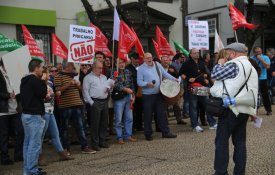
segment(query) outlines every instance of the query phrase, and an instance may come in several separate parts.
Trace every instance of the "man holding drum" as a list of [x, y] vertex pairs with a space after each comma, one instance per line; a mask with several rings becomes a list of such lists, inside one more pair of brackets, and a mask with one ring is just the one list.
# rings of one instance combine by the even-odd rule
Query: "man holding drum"
[[[198, 101], [199, 101], [203, 104], [205, 104], [201, 106], [206, 106], [207, 101], [209, 94], [209, 88], [207, 87], [209, 83], [210, 82], [206, 79], [207, 77], [205, 66], [203, 62], [199, 60], [199, 50], [194, 48], [190, 50], [190, 59], [182, 65], [180, 72], [180, 75], [187, 80], [188, 84], [187, 83], [188, 89], [186, 93], [187, 93], [187, 97], [189, 101], [189, 113], [191, 121], [191, 126], [195, 132], [203, 132], [203, 129], [199, 126], [198, 119]], [[216, 129], [217, 127], [216, 120], [211, 116], [207, 115], [207, 120], [210, 126], [209, 130], [210, 129]]]
[[144, 53], [144, 62], [139, 68], [137, 72], [137, 80], [138, 86], [142, 87], [142, 93], [144, 120], [144, 133], [146, 140], [150, 141], [153, 140], [152, 133], [152, 118], [153, 112], [155, 113], [158, 123], [160, 129], [162, 133], [162, 138], [175, 138], [178, 136], [171, 133], [168, 124], [166, 113], [166, 109], [164, 101], [160, 93], [160, 87], [161, 81], [163, 76], [168, 79], [176, 81], [178, 80], [166, 72], [160, 64], [156, 62], [153, 62], [153, 58], [151, 53]]

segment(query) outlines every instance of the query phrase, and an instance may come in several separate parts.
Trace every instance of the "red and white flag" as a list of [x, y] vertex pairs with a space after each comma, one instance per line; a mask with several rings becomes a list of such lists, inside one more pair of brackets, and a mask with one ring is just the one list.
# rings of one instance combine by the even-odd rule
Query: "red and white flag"
[[228, 4], [229, 8], [230, 14], [232, 25], [233, 30], [235, 30], [241, 27], [245, 27], [251, 29], [256, 28], [257, 26], [253, 24], [248, 23], [246, 20], [245, 16], [235, 7], [230, 3]]
[[35, 40], [32, 36], [28, 30], [25, 25], [21, 25], [23, 33], [24, 39], [25, 44], [28, 45], [29, 51], [31, 56], [41, 57], [46, 61], [48, 61], [44, 54], [43, 53], [38, 46], [38, 45]]
[[157, 43], [159, 47], [159, 51], [160, 55], [174, 56], [175, 54], [170, 45], [167, 41], [165, 37], [158, 26], [156, 26], [156, 37]]
[[139, 55], [140, 58], [139, 63], [142, 64], [144, 56], [144, 52], [143, 47], [139, 39], [138, 38], [138, 37], [133, 28], [131, 28], [137, 39], [136, 44], [135, 42], [135, 47], [136, 51]]
[[121, 20], [120, 23], [119, 41], [118, 46], [118, 58], [119, 58], [126, 61], [128, 57], [128, 53], [132, 47], [133, 47], [137, 40], [137, 38], [135, 34], [128, 26], [125, 22]]
[[52, 52], [53, 54], [62, 58], [66, 60], [67, 60], [68, 56], [68, 50], [67, 48], [61, 40], [53, 33], [52, 34]]
[[90, 27], [92, 27], [96, 29], [95, 45], [94, 51], [96, 52], [98, 51], [102, 52], [107, 56], [112, 56], [112, 54], [108, 47], [108, 42], [109, 42], [105, 35], [102, 32], [99, 28], [91, 23], [90, 22]]

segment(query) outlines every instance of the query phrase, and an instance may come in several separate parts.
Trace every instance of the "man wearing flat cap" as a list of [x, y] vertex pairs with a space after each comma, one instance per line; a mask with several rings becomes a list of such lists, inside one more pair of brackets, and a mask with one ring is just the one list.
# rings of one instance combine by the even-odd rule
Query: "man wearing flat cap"
[[[249, 61], [247, 56], [244, 56], [246, 51], [246, 46], [241, 43], [233, 43], [224, 48], [228, 56], [229, 57], [219, 60], [217, 65], [212, 69], [211, 76], [215, 81], [214, 85], [211, 87], [210, 92], [213, 97], [224, 98], [230, 99], [247, 96], [248, 91], [252, 91], [254, 95], [254, 103], [256, 105], [258, 89], [258, 80], [258, 76], [256, 71]], [[215, 142], [215, 158], [214, 163], [215, 175], [228, 175], [227, 169], [229, 160], [229, 138], [232, 137], [232, 142], [234, 146], [233, 160], [235, 164], [233, 175], [245, 175], [246, 159], [246, 126], [249, 115], [256, 115], [256, 107], [251, 107], [247, 105], [241, 105], [237, 103], [233, 106], [234, 110], [230, 110], [233, 108], [227, 108], [223, 116], [218, 118], [218, 124]]]

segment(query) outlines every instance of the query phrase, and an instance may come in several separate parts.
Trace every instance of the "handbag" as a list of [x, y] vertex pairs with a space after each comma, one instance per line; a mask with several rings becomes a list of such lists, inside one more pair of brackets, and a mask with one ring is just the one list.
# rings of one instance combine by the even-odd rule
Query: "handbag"
[[118, 91], [118, 90], [114, 88], [111, 94], [111, 98], [114, 100], [119, 100], [124, 98], [127, 94], [123, 91]]

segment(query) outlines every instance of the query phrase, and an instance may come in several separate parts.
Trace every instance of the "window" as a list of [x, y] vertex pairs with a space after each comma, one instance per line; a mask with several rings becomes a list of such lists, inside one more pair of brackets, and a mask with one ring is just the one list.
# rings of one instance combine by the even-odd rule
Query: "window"
[[215, 28], [216, 28], [218, 32], [218, 26], [217, 28], [218, 24], [218, 15], [211, 15], [209, 16], [199, 17], [198, 20], [201, 20], [208, 21], [209, 29], [209, 37], [214, 37], [215, 35]]

